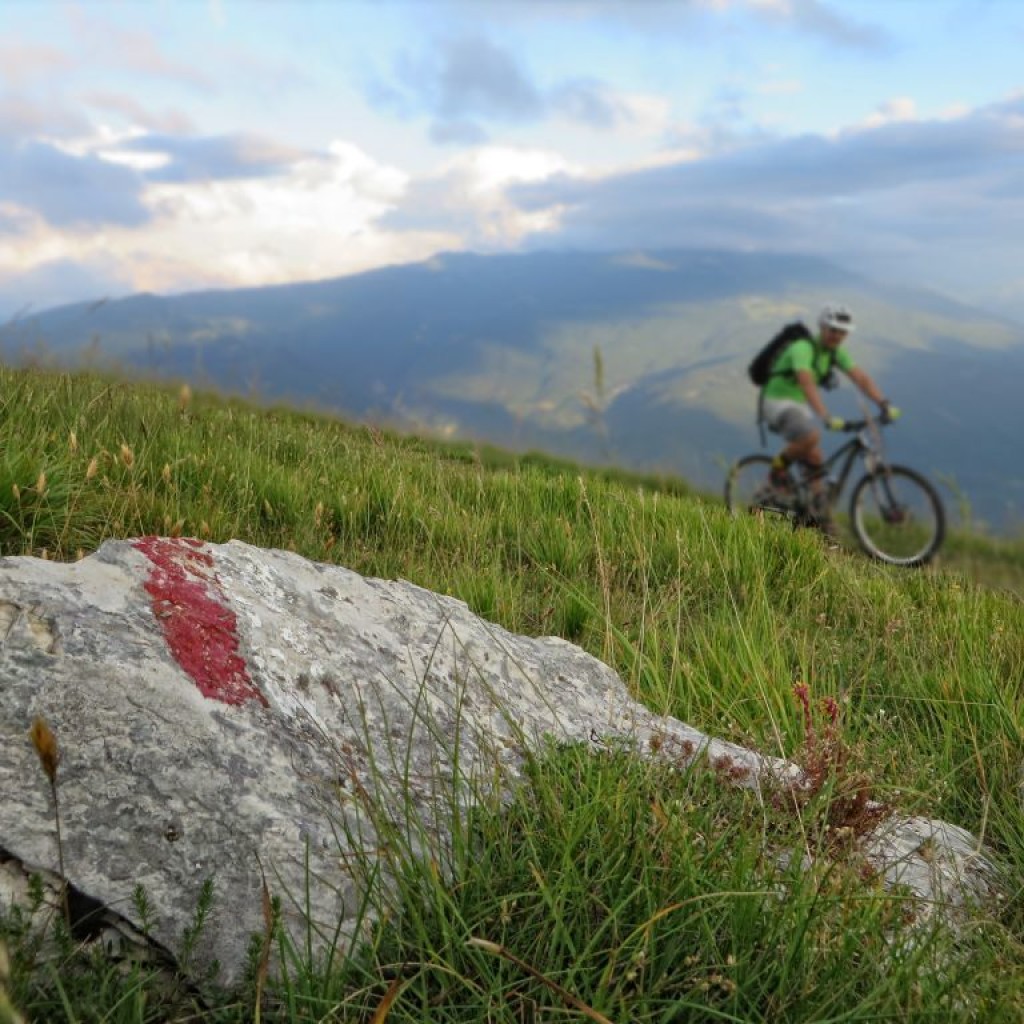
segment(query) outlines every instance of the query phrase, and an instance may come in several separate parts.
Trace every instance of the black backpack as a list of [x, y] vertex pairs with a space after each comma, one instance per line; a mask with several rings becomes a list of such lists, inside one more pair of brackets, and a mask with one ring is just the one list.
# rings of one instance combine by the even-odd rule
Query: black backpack
[[752, 382], [759, 387], [763, 387], [768, 381], [772, 375], [772, 367], [776, 359], [786, 347], [794, 341], [813, 338], [811, 334], [803, 322], [796, 321], [786, 325], [761, 349], [749, 365], [748, 374]]

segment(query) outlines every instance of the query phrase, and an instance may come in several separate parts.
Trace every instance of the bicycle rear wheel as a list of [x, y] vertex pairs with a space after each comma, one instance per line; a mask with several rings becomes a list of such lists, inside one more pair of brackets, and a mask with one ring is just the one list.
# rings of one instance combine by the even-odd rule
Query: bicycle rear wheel
[[771, 457], [763, 454], [753, 454], [742, 458], [731, 466], [726, 477], [724, 495], [726, 506], [734, 516], [745, 514], [761, 510], [785, 513], [789, 511], [774, 495], [767, 494], [766, 483], [771, 467]]
[[861, 548], [869, 555], [888, 564], [905, 567], [922, 566], [932, 559], [942, 544], [945, 532], [945, 515], [941, 499], [932, 484], [914, 470], [900, 466], [888, 466], [885, 471], [866, 475], [858, 481], [851, 495], [850, 506], [850, 525]]

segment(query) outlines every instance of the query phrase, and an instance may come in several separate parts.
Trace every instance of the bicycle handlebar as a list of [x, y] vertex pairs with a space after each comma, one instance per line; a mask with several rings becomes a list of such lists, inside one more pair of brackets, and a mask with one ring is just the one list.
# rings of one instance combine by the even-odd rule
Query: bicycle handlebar
[[855, 420], [846, 420], [842, 431], [851, 433], [858, 432], [870, 425], [886, 426], [890, 425], [893, 421], [886, 418], [880, 417], [878, 418]]

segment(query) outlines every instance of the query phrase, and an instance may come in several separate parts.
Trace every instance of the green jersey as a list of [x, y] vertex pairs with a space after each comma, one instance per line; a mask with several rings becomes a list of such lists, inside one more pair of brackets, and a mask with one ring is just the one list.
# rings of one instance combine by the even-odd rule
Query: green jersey
[[806, 397], [796, 378], [796, 371], [805, 370], [812, 372], [817, 383], [821, 384], [832, 365], [847, 373], [855, 365], [847, 350], [842, 345], [831, 354], [821, 343], [819, 338], [807, 340], [799, 340], [790, 344], [775, 361], [772, 368], [772, 375], [763, 390], [763, 398], [768, 399], [788, 399], [806, 403]]

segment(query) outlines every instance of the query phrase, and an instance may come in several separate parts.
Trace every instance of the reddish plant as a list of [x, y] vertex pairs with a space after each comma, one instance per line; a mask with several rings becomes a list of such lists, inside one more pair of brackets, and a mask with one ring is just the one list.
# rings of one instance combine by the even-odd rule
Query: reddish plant
[[869, 830], [889, 811], [887, 806], [871, 799], [871, 779], [866, 772], [852, 769], [851, 764], [858, 752], [850, 746], [842, 732], [839, 703], [831, 696], [820, 699], [815, 709], [808, 684], [801, 682], [794, 685], [793, 692], [801, 707], [804, 729], [804, 745], [796, 757], [804, 772], [804, 785], [789, 792], [796, 807], [805, 807], [826, 790], [828, 798], [825, 822], [829, 844], [847, 842]]

